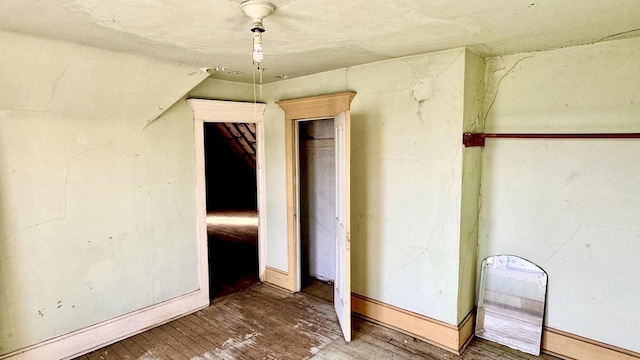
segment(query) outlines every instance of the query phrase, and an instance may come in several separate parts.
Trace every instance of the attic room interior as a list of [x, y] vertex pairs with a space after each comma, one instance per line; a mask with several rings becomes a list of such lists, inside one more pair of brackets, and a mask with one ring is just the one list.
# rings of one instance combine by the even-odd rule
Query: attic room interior
[[[640, 274], [640, 165], [640, 4], [637, 0], [533, 2], [499, 0], [488, 2], [352, 0], [347, 10], [330, 1], [271, 0], [274, 9], [263, 20], [263, 61], [252, 60], [255, 21], [244, 12], [240, 0], [196, 0], [185, 3], [160, 0], [78, 0], [30, 1], [0, 1], [0, 315], [0, 359], [349, 359], [353, 358], [524, 359], [536, 358], [476, 336], [486, 258], [497, 255], [519, 256], [542, 268], [548, 277], [539, 347], [544, 359], [640, 359], [640, 289], [633, 280]], [[216, 249], [209, 237], [219, 223], [242, 225], [252, 240], [232, 241]], [[233, 267], [245, 264], [252, 269], [225, 283]], [[246, 249], [241, 256], [229, 249]], [[239, 281], [241, 290], [229, 292]]]

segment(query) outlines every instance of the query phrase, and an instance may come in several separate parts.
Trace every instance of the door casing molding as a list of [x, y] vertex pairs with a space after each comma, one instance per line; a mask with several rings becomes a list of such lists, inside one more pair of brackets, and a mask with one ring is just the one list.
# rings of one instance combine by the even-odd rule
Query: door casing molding
[[264, 156], [264, 131], [263, 114], [266, 107], [265, 103], [255, 103], [200, 99], [187, 99], [188, 104], [194, 112], [194, 128], [196, 171], [197, 229], [198, 237], [199, 271], [201, 283], [209, 284], [209, 271], [207, 253], [206, 192], [204, 134], [204, 123], [256, 123], [256, 169], [258, 205], [258, 261], [259, 277], [261, 281], [266, 281], [266, 198]]
[[284, 100], [275, 102], [285, 111], [285, 139], [286, 173], [287, 224], [287, 271], [266, 267], [266, 281], [291, 292], [297, 291], [299, 281], [297, 231], [297, 205], [298, 201], [296, 188], [297, 180], [296, 148], [295, 144], [296, 134], [296, 121], [329, 118], [334, 118], [338, 113], [350, 111], [350, 104], [356, 93], [351, 91], [332, 94]]

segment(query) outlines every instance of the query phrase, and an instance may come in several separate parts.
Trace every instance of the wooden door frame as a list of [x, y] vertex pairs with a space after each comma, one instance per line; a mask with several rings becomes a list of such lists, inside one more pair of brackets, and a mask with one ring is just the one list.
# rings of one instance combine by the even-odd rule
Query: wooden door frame
[[296, 136], [296, 121], [334, 118], [338, 113], [350, 111], [350, 104], [356, 93], [352, 92], [343, 92], [333, 94], [277, 101], [276, 103], [285, 111], [285, 140], [286, 174], [287, 227], [287, 271], [267, 267], [265, 273], [266, 281], [289, 291], [296, 292], [298, 287], [300, 273], [298, 267], [298, 263], [297, 214], [298, 200], [296, 192], [297, 175], [296, 150], [295, 142]]
[[264, 132], [263, 113], [267, 104], [201, 99], [187, 99], [188, 104], [194, 112], [194, 134], [195, 144], [196, 178], [197, 223], [199, 270], [201, 288], [206, 287], [208, 297], [209, 275], [206, 216], [206, 189], [205, 166], [204, 128], [204, 123], [256, 123], [256, 172], [258, 216], [258, 271], [260, 280], [265, 282], [266, 256], [266, 196], [264, 162]]

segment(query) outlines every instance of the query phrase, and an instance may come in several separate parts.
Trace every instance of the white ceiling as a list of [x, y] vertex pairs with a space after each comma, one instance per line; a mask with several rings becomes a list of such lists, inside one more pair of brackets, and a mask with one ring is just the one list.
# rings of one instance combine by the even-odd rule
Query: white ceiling
[[[631, 36], [640, 36], [640, 0], [489, 0], [485, 1], [455, 0], [271, 0], [278, 9], [264, 21], [265, 82], [274, 81], [279, 74], [294, 77], [360, 64], [427, 52], [466, 46], [484, 55], [497, 55], [570, 46]], [[0, 29], [46, 37], [108, 49], [140, 54], [201, 67], [227, 67], [211, 76], [235, 81], [252, 82], [250, 21], [239, 7], [239, 0], [0, 0]], [[230, 74], [235, 70], [244, 74]]]

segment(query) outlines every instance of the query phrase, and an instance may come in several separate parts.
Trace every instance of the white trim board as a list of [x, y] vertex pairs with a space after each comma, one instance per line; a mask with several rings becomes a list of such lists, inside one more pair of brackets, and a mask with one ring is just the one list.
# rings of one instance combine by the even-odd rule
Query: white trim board
[[145, 331], [154, 327], [185, 315], [207, 307], [209, 303], [208, 292], [197, 291], [111, 319], [92, 326], [75, 331], [1, 356], [0, 359], [21, 360], [46, 360], [71, 359]]
[[256, 170], [258, 205], [258, 261], [259, 277], [262, 282], [266, 280], [266, 200], [264, 146], [264, 133], [263, 114], [266, 107], [265, 103], [254, 103], [199, 99], [187, 99], [188, 104], [194, 112], [194, 128], [196, 171], [197, 217], [199, 252], [200, 257], [204, 259], [204, 266], [200, 267], [201, 279], [203, 276], [208, 284], [207, 243], [206, 204], [206, 189], [204, 147], [204, 122], [219, 123], [256, 123]]

